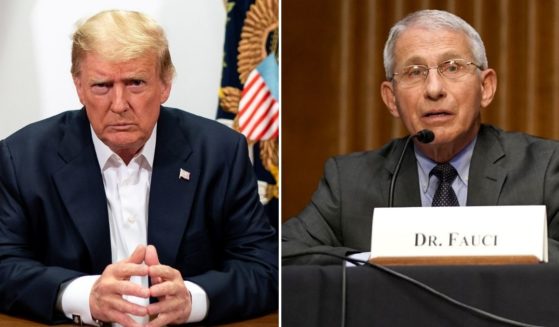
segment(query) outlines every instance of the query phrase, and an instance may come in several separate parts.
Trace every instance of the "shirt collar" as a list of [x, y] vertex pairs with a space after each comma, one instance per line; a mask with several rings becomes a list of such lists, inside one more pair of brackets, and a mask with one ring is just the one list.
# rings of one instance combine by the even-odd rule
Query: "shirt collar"
[[[466, 187], [468, 186], [469, 172], [471, 159], [477, 138], [477, 137], [462, 150], [449, 161], [450, 163], [457, 171], [459, 179], [463, 182]], [[429, 172], [435, 167], [437, 163], [431, 160], [416, 147], [414, 146], [415, 155], [419, 166], [419, 175], [420, 183], [423, 192], [427, 192], [430, 181]]]
[[[115, 153], [104, 143], [100, 140], [94, 131], [92, 126], [90, 124], [90, 128], [95, 151], [97, 156], [98, 161], [101, 168], [103, 170], [107, 162], [113, 155], [119, 157], [116, 153]], [[151, 168], [153, 167], [154, 156], [155, 152], [157, 129], [157, 125], [156, 123], [149, 138], [140, 151], [140, 152], [135, 155], [133, 159], [138, 157], [143, 156]]]

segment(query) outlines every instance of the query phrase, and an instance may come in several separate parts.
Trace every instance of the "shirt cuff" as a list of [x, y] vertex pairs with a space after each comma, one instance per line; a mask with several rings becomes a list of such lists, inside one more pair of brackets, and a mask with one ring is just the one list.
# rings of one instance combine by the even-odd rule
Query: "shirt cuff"
[[[97, 325], [91, 315], [89, 304], [89, 295], [94, 284], [101, 275], [94, 275], [92, 276], [85, 276], [77, 278], [66, 284], [59, 295], [62, 312], [70, 319], [75, 315], [79, 315], [83, 324]], [[184, 281], [185, 285], [191, 296], [192, 304], [191, 313], [187, 321], [189, 323], [202, 321], [206, 317], [209, 307], [209, 301], [206, 292], [198, 285], [189, 281]]]
[[186, 323], [200, 322], [206, 317], [209, 307], [209, 301], [206, 293], [203, 288], [196, 284], [192, 282], [188, 281], [184, 281], [186, 288], [190, 292], [191, 296], [191, 300], [192, 306], [190, 315]]
[[93, 319], [91, 315], [89, 303], [89, 296], [94, 284], [101, 275], [92, 275], [90, 276], [85, 276], [79, 277], [64, 285], [66, 287], [61, 290], [61, 294], [59, 297], [62, 311], [68, 319], [73, 319], [73, 315], [80, 315], [82, 323], [96, 326], [98, 325]]

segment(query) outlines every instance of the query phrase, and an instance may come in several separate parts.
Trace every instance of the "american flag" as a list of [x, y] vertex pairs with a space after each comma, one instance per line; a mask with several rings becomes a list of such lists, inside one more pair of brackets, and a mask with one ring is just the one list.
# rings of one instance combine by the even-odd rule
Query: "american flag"
[[181, 179], [190, 180], [190, 172], [185, 170], [181, 168], [179, 172], [179, 179]]
[[238, 114], [239, 130], [251, 141], [267, 140], [278, 136], [279, 128], [278, 76], [278, 66], [273, 53], [265, 59], [249, 74], [241, 95]]

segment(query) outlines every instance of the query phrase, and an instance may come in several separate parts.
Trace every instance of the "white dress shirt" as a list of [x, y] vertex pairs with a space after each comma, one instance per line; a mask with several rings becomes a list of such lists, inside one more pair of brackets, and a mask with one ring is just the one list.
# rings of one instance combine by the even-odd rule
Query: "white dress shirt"
[[[457, 197], [460, 206], [466, 206], [469, 178], [469, 172], [471, 160], [477, 139], [477, 136], [473, 141], [451, 159], [449, 162], [457, 171], [458, 175], [456, 179], [452, 182], [452, 187]], [[418, 148], [414, 146], [415, 155], [417, 160], [417, 164], [418, 176], [421, 190], [420, 194], [423, 207], [428, 207], [432, 205], [433, 198], [439, 185], [439, 181], [437, 177], [433, 175], [430, 175], [431, 170], [438, 164], [422, 153]]]
[[[147, 228], [150, 185], [155, 151], [157, 128], [156, 125], [150, 137], [140, 152], [135, 155], [128, 165], [106, 145], [99, 139], [91, 128], [91, 133], [97, 157], [101, 168], [107, 201], [110, 232], [112, 263], [117, 262], [129, 257], [138, 245], [147, 245]], [[60, 305], [62, 310], [69, 319], [74, 315], [80, 315], [83, 323], [96, 325], [90, 314], [89, 297], [93, 285], [100, 275], [77, 278], [66, 284], [59, 294]], [[188, 322], [198, 322], [204, 318], [208, 309], [208, 302], [206, 293], [201, 287], [194, 283], [185, 281], [185, 285], [192, 295], [192, 309]], [[149, 287], [147, 276], [132, 276], [130, 280], [145, 287]], [[124, 296], [125, 300], [146, 306], [150, 300], [131, 296]], [[145, 323], [149, 320], [149, 316], [141, 317], [132, 316], [136, 321]]]

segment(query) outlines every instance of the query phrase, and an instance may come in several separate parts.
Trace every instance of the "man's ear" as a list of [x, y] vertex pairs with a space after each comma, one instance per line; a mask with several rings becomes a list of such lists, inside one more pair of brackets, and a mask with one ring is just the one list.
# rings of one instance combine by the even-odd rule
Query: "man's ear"
[[481, 107], [484, 108], [488, 106], [492, 101], [495, 95], [497, 87], [497, 77], [496, 72], [492, 69], [485, 69], [481, 74]]
[[391, 115], [397, 118], [398, 118], [400, 117], [399, 113], [397, 109], [396, 100], [393, 83], [389, 81], [385, 81], [381, 83], [381, 95], [382, 99], [389, 111]]
[[81, 84], [81, 80], [78, 75], [74, 75], [73, 78], [74, 85], [76, 89], [80, 102], [83, 105], [85, 105], [83, 99], [83, 91], [84, 93], [82, 82]]
[[165, 103], [168, 99], [170, 95], [170, 93], [172, 86], [172, 80], [170, 77], [169, 79], [163, 80], [161, 80], [161, 85], [160, 104], [161, 104]]

